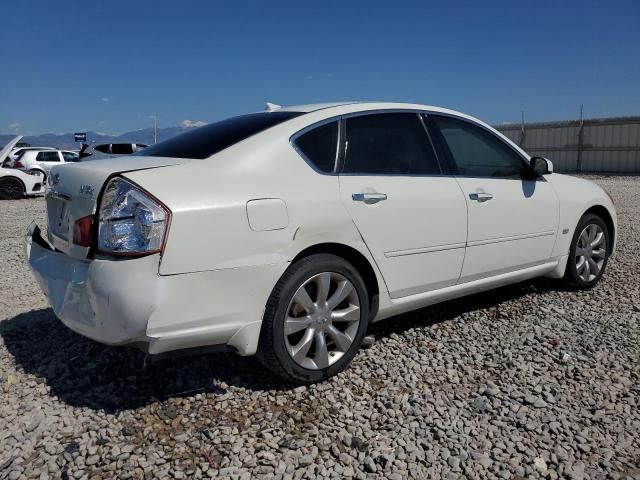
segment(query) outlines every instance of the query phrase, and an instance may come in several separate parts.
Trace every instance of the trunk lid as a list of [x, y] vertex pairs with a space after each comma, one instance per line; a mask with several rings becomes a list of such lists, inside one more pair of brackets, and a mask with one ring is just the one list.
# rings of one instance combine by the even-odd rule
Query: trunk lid
[[49, 176], [46, 197], [48, 221], [47, 238], [53, 247], [71, 256], [78, 258], [86, 258], [89, 252], [89, 248], [73, 244], [73, 226], [76, 220], [96, 213], [98, 197], [107, 179], [114, 175], [128, 172], [182, 164], [195, 161], [191, 159], [157, 157], [129, 156], [103, 160], [68, 163], [53, 167]]

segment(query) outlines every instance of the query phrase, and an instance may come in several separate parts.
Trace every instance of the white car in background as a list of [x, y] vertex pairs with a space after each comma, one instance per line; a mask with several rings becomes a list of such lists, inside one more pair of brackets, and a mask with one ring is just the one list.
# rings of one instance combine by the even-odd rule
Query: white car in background
[[553, 173], [551, 161], [539, 157], [531, 158], [522, 149], [485, 123], [462, 113], [423, 105], [395, 103], [350, 103], [291, 107], [240, 116], [214, 123], [154, 145], [131, 157], [81, 163], [52, 170], [53, 182], [47, 195], [48, 227], [47, 239], [33, 223], [26, 234], [26, 256], [58, 319], [70, 328], [99, 342], [112, 345], [135, 344], [151, 354], [213, 345], [247, 355], [256, 354], [267, 367], [288, 380], [304, 383], [320, 381], [345, 369], [358, 350], [370, 323], [435, 303], [541, 276], [559, 279], [572, 288], [592, 288], [600, 279], [616, 243], [616, 210], [606, 191], [590, 181]]
[[38, 171], [45, 177], [45, 181], [48, 176], [50, 171], [53, 166], [68, 163], [75, 163], [80, 161], [79, 153], [67, 150], [46, 149], [44, 150], [26, 150], [14, 161], [13, 168], [21, 169], [32, 172]]
[[21, 156], [24, 152], [32, 150], [56, 150], [52, 147], [33, 147], [21, 147], [13, 148], [9, 154], [5, 157], [2, 163], [3, 167], [13, 168], [16, 160]]
[[109, 144], [99, 144], [93, 145], [83, 144], [79, 152], [79, 157], [81, 161], [96, 160], [102, 160], [108, 158], [112, 158], [129, 155], [138, 152], [147, 147], [147, 144], [135, 143], [113, 143]]
[[[35, 195], [44, 193], [44, 176], [39, 172], [26, 172], [16, 169], [0, 167], [0, 200], [7, 200], [18, 199], [28, 195]], [[0, 151], [0, 158], [4, 158], [15, 144], [23, 137], [18, 135]]]

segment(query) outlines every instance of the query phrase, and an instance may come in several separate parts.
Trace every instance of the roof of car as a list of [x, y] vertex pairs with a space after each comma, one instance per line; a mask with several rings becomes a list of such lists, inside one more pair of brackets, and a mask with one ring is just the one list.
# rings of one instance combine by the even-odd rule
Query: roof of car
[[46, 148], [33, 148], [28, 150], [28, 152], [33, 152], [37, 153], [42, 152], [66, 152], [77, 153], [77, 151], [66, 149], [48, 147]]
[[410, 103], [398, 102], [362, 101], [347, 101], [343, 102], [322, 103], [288, 106], [284, 106], [277, 109], [277, 111], [287, 111], [309, 113], [324, 110], [329, 110], [338, 108], [342, 110], [346, 109], [354, 112], [381, 109], [410, 109], [429, 110], [435, 112], [453, 114], [468, 118], [473, 118], [461, 112], [445, 108], [428, 105]]
[[14, 150], [55, 150], [55, 147], [39, 147], [30, 146], [26, 147], [14, 147]]
[[285, 111], [302, 112], [307, 113], [328, 108], [359, 103], [363, 103], [356, 101], [346, 101], [344, 102], [335, 102], [319, 103], [299, 105], [288, 106], [284, 106], [278, 109], [278, 111]]

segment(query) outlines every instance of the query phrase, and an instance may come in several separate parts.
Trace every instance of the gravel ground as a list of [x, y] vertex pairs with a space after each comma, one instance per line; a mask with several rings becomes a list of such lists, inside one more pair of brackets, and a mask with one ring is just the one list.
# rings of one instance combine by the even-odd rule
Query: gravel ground
[[528, 282], [403, 315], [373, 326], [376, 342], [357, 356], [351, 368], [330, 381], [307, 388], [284, 385], [251, 358], [221, 355], [166, 359], [143, 370], [143, 355], [134, 350], [104, 347], [73, 333], [57, 322], [23, 261], [21, 234], [32, 217], [45, 224], [42, 198], [0, 203], [0, 266], [2, 285], [0, 300], [0, 478], [203, 478], [220, 476], [234, 478], [461, 478], [640, 478], [640, 256], [640, 177], [596, 178], [617, 200], [620, 227], [618, 249], [601, 283], [591, 291], [570, 293], [547, 281]]

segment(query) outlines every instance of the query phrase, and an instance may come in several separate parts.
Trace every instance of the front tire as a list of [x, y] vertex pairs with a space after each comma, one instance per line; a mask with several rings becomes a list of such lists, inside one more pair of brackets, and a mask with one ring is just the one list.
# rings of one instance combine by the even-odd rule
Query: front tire
[[327, 254], [317, 254], [305, 258], [291, 265], [275, 286], [266, 306], [257, 355], [259, 359], [267, 368], [288, 381], [305, 384], [315, 383], [335, 375], [347, 367], [357, 352], [368, 327], [369, 315], [369, 298], [365, 284], [359, 272], [349, 263], [340, 257]]
[[0, 199], [5, 200], [14, 200], [21, 199], [26, 193], [25, 186], [18, 178], [7, 176], [0, 178]]
[[604, 272], [610, 254], [609, 247], [609, 232], [607, 226], [600, 216], [592, 214], [586, 214], [581, 219], [577, 226], [573, 236], [563, 282], [569, 287], [579, 289], [588, 289], [593, 287], [598, 283]]

